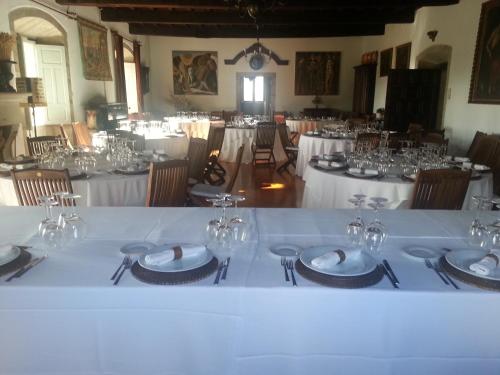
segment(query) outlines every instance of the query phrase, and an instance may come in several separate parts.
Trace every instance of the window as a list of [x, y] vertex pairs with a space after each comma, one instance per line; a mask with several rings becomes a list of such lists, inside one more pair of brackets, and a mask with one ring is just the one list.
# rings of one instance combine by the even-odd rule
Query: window
[[264, 102], [264, 76], [256, 76], [254, 77], [244, 77], [243, 87], [244, 95], [244, 101], [249, 102]]

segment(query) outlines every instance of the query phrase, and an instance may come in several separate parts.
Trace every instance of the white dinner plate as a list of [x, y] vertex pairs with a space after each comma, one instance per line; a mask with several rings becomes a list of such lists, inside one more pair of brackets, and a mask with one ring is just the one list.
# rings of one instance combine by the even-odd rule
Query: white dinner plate
[[0, 254], [0, 266], [2, 266], [16, 259], [21, 254], [21, 250], [18, 246], [13, 246], [9, 252]]
[[473, 276], [496, 281], [500, 281], [500, 268], [497, 268], [488, 275], [487, 276], [481, 275], [475, 272], [470, 270], [469, 267], [472, 263], [476, 263], [490, 252], [486, 250], [455, 250], [446, 254], [446, 259], [450, 265], [459, 270], [467, 273]]
[[357, 178], [363, 178], [365, 179], [376, 178], [380, 177], [380, 174], [368, 174], [353, 172], [349, 172], [348, 169], [345, 173], [346, 175]]
[[121, 247], [120, 250], [121, 253], [127, 255], [138, 255], [149, 254], [151, 251], [156, 245], [150, 242], [144, 241], [146, 242], [135, 242], [129, 243]]
[[[144, 268], [152, 271], [161, 272], [179, 272], [191, 270], [204, 266], [212, 260], [213, 256], [212, 252], [208, 249], [201, 255], [197, 257], [190, 257], [178, 259], [167, 263], [160, 266], [147, 264], [144, 257], [148, 254], [143, 254], [138, 261], [139, 265]], [[164, 244], [166, 245], [161, 245], [154, 248], [148, 253], [150, 254], [160, 252], [170, 249], [175, 246], [188, 245], [186, 244]]]
[[404, 248], [403, 249], [403, 254], [411, 258], [420, 260], [431, 259], [436, 259], [443, 255], [443, 252], [442, 252], [438, 250], [426, 247], [420, 246], [409, 246]]
[[328, 165], [316, 164], [315, 166], [316, 168], [328, 171], [331, 171], [340, 170], [345, 168], [345, 164], [343, 165], [337, 165], [339, 164], [333, 165]]
[[317, 246], [304, 249], [300, 255], [300, 259], [303, 264], [314, 271], [333, 276], [359, 276], [367, 274], [373, 271], [377, 266], [377, 261], [370, 255], [363, 251], [361, 251], [359, 257], [350, 257], [348, 256], [344, 262], [329, 269], [319, 269], [313, 266], [311, 262], [315, 258], [323, 255], [328, 252], [339, 248], [339, 246], [333, 245], [326, 246]]
[[290, 244], [278, 244], [270, 246], [270, 251], [274, 254], [281, 257], [298, 257], [301, 252], [303, 251], [302, 247], [296, 245]]

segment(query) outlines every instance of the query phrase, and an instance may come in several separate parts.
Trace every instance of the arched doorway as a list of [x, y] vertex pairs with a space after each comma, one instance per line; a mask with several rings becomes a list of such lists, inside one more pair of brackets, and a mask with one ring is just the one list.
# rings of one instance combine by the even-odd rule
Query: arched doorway
[[419, 69], [436, 69], [441, 71], [441, 81], [436, 124], [437, 129], [443, 129], [443, 117], [445, 112], [448, 87], [449, 66], [451, 59], [452, 47], [448, 45], [435, 45], [426, 49], [419, 54], [416, 59], [416, 67]]
[[[35, 113], [37, 127], [45, 125], [71, 123], [74, 119], [68, 50], [67, 33], [58, 21], [49, 14], [38, 9], [25, 7], [15, 9], [9, 13], [9, 19], [11, 30], [17, 34], [17, 48], [18, 74], [22, 77], [42, 78], [47, 106], [36, 108]], [[42, 130], [41, 134], [50, 133]]]

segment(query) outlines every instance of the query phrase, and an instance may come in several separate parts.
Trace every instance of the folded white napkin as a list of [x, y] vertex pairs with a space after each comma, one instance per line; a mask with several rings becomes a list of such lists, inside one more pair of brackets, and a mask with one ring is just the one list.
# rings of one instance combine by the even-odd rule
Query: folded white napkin
[[332, 167], [339, 168], [344, 166], [345, 164], [341, 162], [337, 162], [333, 161], [330, 164]]
[[346, 251], [338, 249], [337, 250], [333, 250], [326, 253], [321, 256], [312, 259], [311, 264], [315, 267], [319, 269], [330, 269], [335, 266], [344, 262], [348, 259], [354, 259], [360, 256], [361, 250], [356, 250]]
[[[378, 171], [374, 169], [364, 169], [364, 173], [363, 174], [368, 175], [378, 175]], [[362, 174], [362, 168], [349, 168], [349, 173], [358, 174]]]
[[318, 160], [318, 165], [321, 166], [326, 166], [326, 167], [330, 166], [330, 161], [326, 160]]
[[206, 251], [206, 247], [202, 245], [184, 245], [182, 246], [177, 246], [167, 250], [158, 253], [150, 254], [145, 256], [145, 263], [156, 266], [160, 266], [170, 262], [177, 259], [184, 258], [197, 257], [201, 255]]
[[3, 244], [5, 245], [0, 245], [0, 258], [3, 258], [9, 256], [14, 252], [14, 248], [16, 248], [11, 244]]
[[500, 260], [500, 250], [491, 250], [488, 254], [479, 261], [475, 263], [472, 263], [469, 267], [470, 270], [480, 275], [484, 276], [488, 275], [499, 266]]

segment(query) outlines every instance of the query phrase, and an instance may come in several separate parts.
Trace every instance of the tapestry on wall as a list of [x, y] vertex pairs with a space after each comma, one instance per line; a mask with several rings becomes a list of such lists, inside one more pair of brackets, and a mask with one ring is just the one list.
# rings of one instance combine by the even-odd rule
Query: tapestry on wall
[[172, 51], [173, 78], [174, 94], [177, 95], [218, 95], [218, 77], [217, 52], [209, 51]]
[[338, 95], [339, 91], [340, 67], [341, 53], [337, 51], [333, 52], [296, 52], [295, 71], [295, 95]]
[[81, 54], [84, 76], [86, 80], [111, 81], [112, 79], [109, 61], [107, 38], [107, 29], [100, 25], [82, 18], [77, 17], [79, 33]]
[[500, 0], [493, 0], [483, 3], [481, 13], [476, 45], [469, 97], [469, 103], [500, 104]]

